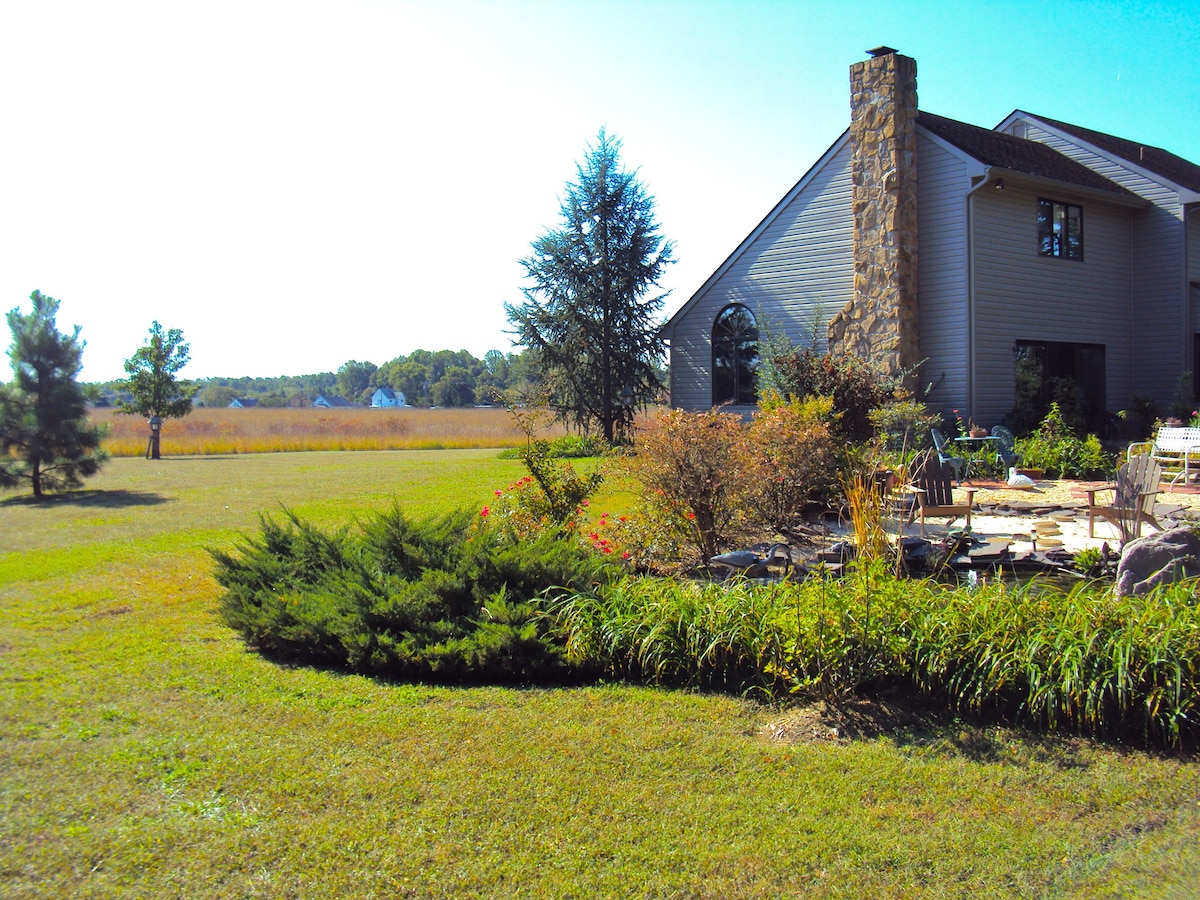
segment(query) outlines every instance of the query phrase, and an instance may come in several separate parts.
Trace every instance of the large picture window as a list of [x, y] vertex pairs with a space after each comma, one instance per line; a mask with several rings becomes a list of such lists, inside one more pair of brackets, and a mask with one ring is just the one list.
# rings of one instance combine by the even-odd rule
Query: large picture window
[[1013, 412], [1022, 411], [1021, 421], [1013, 421], [1014, 426], [1021, 431], [1032, 431], [1046, 414], [1052, 402], [1058, 402], [1067, 421], [1084, 425], [1091, 432], [1103, 436], [1107, 424], [1106, 403], [1106, 369], [1104, 345], [1063, 342], [1035, 341], [1017, 341], [1014, 346], [1017, 402]]
[[756, 403], [756, 375], [759, 362], [759, 335], [755, 317], [748, 308], [740, 304], [731, 304], [723, 309], [716, 318], [712, 333], [712, 382], [714, 406], [727, 403], [752, 404]]
[[1039, 253], [1044, 256], [1083, 260], [1083, 237], [1082, 210], [1080, 206], [1039, 198], [1037, 209], [1038, 237]]

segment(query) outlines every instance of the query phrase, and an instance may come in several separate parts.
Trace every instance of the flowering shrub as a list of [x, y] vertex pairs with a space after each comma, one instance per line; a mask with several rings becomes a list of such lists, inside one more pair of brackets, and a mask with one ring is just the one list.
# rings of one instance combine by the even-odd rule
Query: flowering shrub
[[483, 507], [480, 512], [481, 517], [506, 524], [516, 536], [528, 538], [549, 530], [576, 531], [589, 497], [603, 481], [603, 474], [598, 468], [583, 476], [579, 475], [571, 464], [553, 459], [550, 442], [535, 439], [519, 454], [530, 474], [509, 485], [507, 490], [497, 490], [495, 503]]
[[824, 497], [835, 485], [835, 443], [828, 424], [834, 419], [829, 398], [783, 401], [774, 397], [746, 425], [739, 416], [717, 412], [691, 414], [675, 410], [644, 423], [635, 436], [636, 455], [632, 459], [633, 474], [642, 481], [643, 493], [634, 523], [620, 522], [618, 542], [634, 566], [652, 571], [660, 569], [664, 560], [678, 558], [684, 548], [694, 548], [700, 559], [705, 561], [740, 540], [767, 529], [777, 530], [791, 524], [813, 497]]

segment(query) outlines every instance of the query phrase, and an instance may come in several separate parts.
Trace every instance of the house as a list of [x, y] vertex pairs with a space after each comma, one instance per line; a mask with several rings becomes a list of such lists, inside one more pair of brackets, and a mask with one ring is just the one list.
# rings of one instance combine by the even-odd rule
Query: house
[[915, 61], [883, 46], [851, 68], [851, 125], [663, 327], [669, 345], [672, 405], [694, 411], [728, 403], [741, 412], [752, 408], [760, 329], [832, 352], [871, 357], [894, 374], [918, 365], [913, 385], [931, 386], [927, 401], [935, 411], [957, 409], [980, 424], [998, 422], [1014, 405], [1017, 364], [1035, 360], [1045, 378], [1071, 377], [1082, 391], [1090, 424], [1101, 428], [1107, 411], [1124, 407], [1135, 394], [1168, 403], [1182, 374], [1200, 364], [1200, 166], [1160, 149], [1018, 110], [990, 130], [918, 110]]
[[229, 403], [229, 408], [235, 408], [239, 409], [244, 408], [252, 408], [257, 406], [259, 401], [255, 398], [236, 398]]
[[403, 392], [395, 391], [389, 388], [379, 388], [372, 394], [370, 405], [371, 408], [401, 408], [407, 406]]
[[317, 396], [312, 403], [312, 407], [325, 408], [351, 408], [352, 404], [344, 398], [337, 396], [331, 396], [327, 397], [323, 394]]

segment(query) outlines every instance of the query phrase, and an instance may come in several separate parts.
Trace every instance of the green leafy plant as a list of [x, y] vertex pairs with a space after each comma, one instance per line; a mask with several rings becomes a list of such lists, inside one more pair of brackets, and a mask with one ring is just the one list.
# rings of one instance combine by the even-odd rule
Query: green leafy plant
[[1079, 438], [1067, 423], [1057, 403], [1052, 403], [1046, 416], [1033, 434], [1017, 441], [1016, 447], [1026, 466], [1042, 470], [1049, 478], [1106, 478], [1114, 469], [1114, 460], [1103, 448], [1097, 436], [1089, 434], [1086, 438]]
[[832, 398], [833, 408], [839, 415], [831, 425], [835, 439], [840, 441], [861, 442], [869, 440], [874, 432], [869, 412], [884, 405], [902, 390], [906, 373], [894, 374], [886, 373], [868, 360], [850, 356], [833, 356], [821, 353], [811, 347], [805, 347], [776, 362], [777, 372], [776, 379], [785, 397], [794, 398], [820, 396]]

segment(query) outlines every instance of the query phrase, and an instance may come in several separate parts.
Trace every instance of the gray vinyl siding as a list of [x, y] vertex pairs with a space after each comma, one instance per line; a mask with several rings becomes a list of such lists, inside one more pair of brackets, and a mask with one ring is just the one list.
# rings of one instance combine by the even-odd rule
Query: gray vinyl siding
[[[1188, 277], [1190, 284], [1200, 284], [1200, 207], [1193, 205], [1188, 213], [1186, 223], [1187, 233]], [[1200, 328], [1200, 320], [1193, 318], [1192, 323], [1193, 328]]]
[[966, 410], [968, 394], [968, 320], [967, 211], [965, 193], [970, 184], [965, 160], [919, 133], [917, 153], [919, 172], [918, 202], [919, 220], [918, 279], [919, 283], [918, 306], [919, 356], [922, 360], [917, 379], [922, 387], [933, 385], [927, 401], [931, 410], [949, 413], [953, 409]]
[[1122, 408], [1131, 390], [1131, 211], [1071, 196], [1068, 191], [1056, 192], [1052, 199], [1081, 205], [1084, 218], [1084, 260], [1041, 257], [1037, 243], [1036, 202], [1045, 193], [1010, 185], [1002, 192], [984, 189], [973, 196], [972, 216], [975, 239], [973, 296], [975, 376], [973, 416], [980, 423], [996, 423], [1011, 409], [1014, 399], [1014, 345], [1019, 340], [1036, 340], [1099, 344], [1105, 346], [1106, 404], [1110, 410]]
[[703, 287], [671, 323], [671, 405], [679, 409], [702, 410], [712, 407], [711, 366], [711, 331], [718, 313], [730, 303], [742, 303], [756, 315], [760, 328], [785, 335], [795, 343], [806, 344], [815, 338], [820, 350], [826, 347], [826, 323], [853, 296], [853, 223], [851, 218], [849, 147], [848, 142], [807, 175], [789, 199], [728, 260], [721, 271]]
[[[1176, 189], [1146, 176], [1121, 160], [1097, 153], [1086, 147], [1030, 123], [1027, 137], [1043, 142], [1151, 202], [1154, 206], [1134, 214], [1130, 248], [1137, 265], [1131, 280], [1132, 315], [1129, 328], [1136, 353], [1136, 364], [1131, 374], [1130, 390], [1152, 396], [1161, 403], [1169, 402], [1180, 374], [1187, 368], [1191, 327], [1185, 284], [1183, 210]], [[1127, 397], [1113, 397], [1110, 390], [1110, 408], [1120, 408]], [[1089, 227], [1085, 211], [1085, 242]]]

